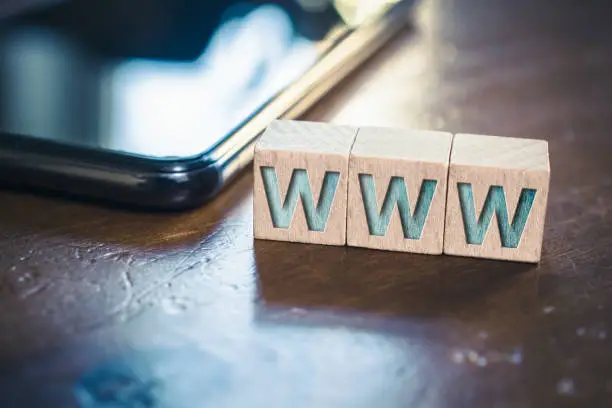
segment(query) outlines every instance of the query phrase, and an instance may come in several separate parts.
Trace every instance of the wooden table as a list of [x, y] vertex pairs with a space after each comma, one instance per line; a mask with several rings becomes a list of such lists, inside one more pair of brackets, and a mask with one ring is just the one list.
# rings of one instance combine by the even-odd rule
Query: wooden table
[[534, 0], [425, 0], [418, 9], [412, 26], [307, 115], [308, 119], [360, 125], [385, 125], [549, 139], [552, 181], [542, 263], [538, 266], [441, 256], [427, 256], [252, 240], [252, 173], [248, 172], [207, 207], [183, 214], [148, 214], [5, 190], [0, 195], [0, 407], [6, 407], [90, 407], [180, 408], [221, 407], [476, 407], [611, 406], [612, 395], [612, 15], [604, 1]]

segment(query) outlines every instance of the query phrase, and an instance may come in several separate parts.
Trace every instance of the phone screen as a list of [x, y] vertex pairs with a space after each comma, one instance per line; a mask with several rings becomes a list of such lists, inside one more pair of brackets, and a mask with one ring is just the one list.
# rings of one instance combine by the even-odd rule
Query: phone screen
[[185, 158], [204, 154], [244, 123], [276, 95], [306, 72], [340, 39], [360, 24], [385, 10], [399, 0], [279, 0], [257, 1], [213, 0], [72, 0], [20, 15], [0, 23], [0, 131], [82, 146], [156, 158]]

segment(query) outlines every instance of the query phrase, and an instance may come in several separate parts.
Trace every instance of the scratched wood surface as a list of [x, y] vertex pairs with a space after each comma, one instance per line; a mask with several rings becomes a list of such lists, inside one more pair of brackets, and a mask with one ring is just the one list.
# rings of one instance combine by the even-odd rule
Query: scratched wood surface
[[476, 407], [609, 406], [612, 399], [612, 143], [612, 26], [607, 2], [558, 0], [426, 0], [419, 6], [412, 26], [306, 116], [310, 120], [327, 120], [340, 124], [406, 127], [549, 139], [552, 175], [542, 260], [539, 266], [463, 258], [383, 252], [363, 249], [252, 241], [252, 174], [250, 170], [210, 205], [185, 214], [147, 214], [19, 192], [0, 191], [0, 406], [106, 407], [104, 401], [127, 407], [234, 407], [238, 406], [349, 407]]

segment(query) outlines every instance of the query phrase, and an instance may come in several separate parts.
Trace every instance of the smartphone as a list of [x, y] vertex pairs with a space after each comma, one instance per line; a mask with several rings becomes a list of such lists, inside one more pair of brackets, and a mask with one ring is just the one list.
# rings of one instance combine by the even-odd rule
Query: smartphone
[[213, 197], [252, 161], [254, 142], [272, 119], [297, 117], [407, 24], [413, 0], [80, 0], [55, 0], [48, 5], [26, 9], [0, 21], [0, 184], [64, 192], [74, 195], [123, 203], [154, 209], [184, 209], [198, 206]]

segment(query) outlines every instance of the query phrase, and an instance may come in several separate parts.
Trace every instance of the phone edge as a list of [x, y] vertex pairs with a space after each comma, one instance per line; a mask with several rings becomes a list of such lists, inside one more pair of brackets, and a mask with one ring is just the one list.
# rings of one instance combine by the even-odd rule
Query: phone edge
[[[110, 164], [104, 167], [97, 165], [85, 166], [79, 162], [67, 162], [57, 158], [35, 155], [26, 162], [36, 164], [29, 167], [20, 164], [22, 160], [4, 160], [0, 151], [0, 171], [4, 174], [19, 173], [17, 180], [5, 177], [0, 178], [5, 186], [16, 188], [33, 187], [40, 191], [117, 203], [143, 209], [170, 210], [184, 210], [200, 206], [213, 198], [252, 162], [255, 143], [269, 122], [278, 118], [294, 119], [300, 116], [379, 49], [407, 23], [409, 10], [414, 4], [414, 0], [406, 0], [394, 6], [379, 18], [356, 29], [337, 44], [319, 61], [301, 77], [268, 103], [247, 122], [216, 148], [185, 167], [178, 165], [179, 171], [132, 171], [124, 172]], [[26, 151], [25, 156], [33, 156]]]

